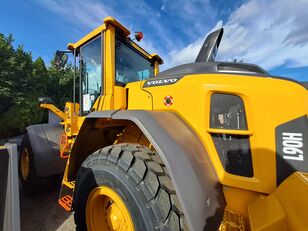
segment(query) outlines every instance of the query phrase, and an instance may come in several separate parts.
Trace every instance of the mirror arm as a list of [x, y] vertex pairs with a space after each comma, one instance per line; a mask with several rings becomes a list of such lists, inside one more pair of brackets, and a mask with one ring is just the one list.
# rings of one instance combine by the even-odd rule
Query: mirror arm
[[73, 53], [73, 51], [69, 50], [58, 50], [59, 52], [68, 53]]

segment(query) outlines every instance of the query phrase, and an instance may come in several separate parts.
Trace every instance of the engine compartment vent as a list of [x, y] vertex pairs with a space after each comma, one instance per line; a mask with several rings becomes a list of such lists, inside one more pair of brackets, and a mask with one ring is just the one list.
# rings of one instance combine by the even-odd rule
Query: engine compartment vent
[[222, 62], [224, 63], [219, 63], [217, 66], [217, 70], [223, 72], [229, 72], [242, 73], [240, 72], [251, 73], [266, 74], [266, 71], [259, 67], [255, 65], [244, 64], [240, 63], [235, 63]]

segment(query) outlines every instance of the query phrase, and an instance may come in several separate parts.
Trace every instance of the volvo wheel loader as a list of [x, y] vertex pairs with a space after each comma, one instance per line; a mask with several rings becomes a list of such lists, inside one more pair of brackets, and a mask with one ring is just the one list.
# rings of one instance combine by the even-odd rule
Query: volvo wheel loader
[[75, 63], [74, 95], [71, 102], [66, 103], [64, 112], [55, 107], [49, 98], [40, 98], [40, 107], [49, 109], [60, 119], [59, 123], [40, 124], [28, 127], [19, 161], [21, 183], [24, 191], [31, 195], [50, 176], [63, 173], [62, 186], [58, 203], [68, 211], [73, 211], [77, 230], [125, 230], [130, 231], [175, 230], [251, 230], [255, 231], [282, 230], [308, 230], [308, 91], [301, 83], [285, 78], [271, 75], [257, 65], [233, 62], [214, 61], [223, 33], [223, 28], [211, 33], [206, 39], [194, 63], [185, 64], [160, 72], [158, 66], [164, 62], [158, 55], [148, 53], [134, 41], [142, 38], [141, 33], [136, 33], [136, 39], [131, 39], [129, 30], [109, 16], [103, 24], [75, 43], [68, 44], [68, 50], [57, 52], [56, 63], [60, 66], [65, 65], [67, 52], [73, 53]]

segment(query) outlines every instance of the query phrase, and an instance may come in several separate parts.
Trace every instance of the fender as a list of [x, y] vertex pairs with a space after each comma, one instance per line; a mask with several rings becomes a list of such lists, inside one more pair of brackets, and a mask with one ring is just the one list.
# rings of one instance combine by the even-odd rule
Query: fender
[[86, 137], [94, 137], [89, 134], [94, 130], [94, 122], [98, 119], [108, 119], [108, 121], [130, 121], [135, 123], [152, 144], [159, 155], [165, 164], [167, 168], [176, 191], [190, 230], [192, 231], [211, 230], [217, 230], [223, 217], [224, 210], [226, 203], [223, 194], [221, 185], [219, 183], [218, 178], [210, 160], [207, 152], [197, 135], [194, 132], [183, 120], [174, 113], [170, 112], [164, 112], [137, 110], [124, 110], [120, 111], [98, 111], [89, 114], [84, 123], [75, 142], [70, 158], [69, 175], [68, 177], [72, 180], [76, 175], [82, 161], [78, 155], [86, 158], [83, 152], [77, 149], [84, 146], [85, 142], [81, 140]]
[[38, 124], [27, 127], [27, 133], [29, 137], [30, 142], [33, 153], [35, 164], [36, 172], [38, 176], [43, 177], [49, 176], [57, 174], [63, 173], [65, 168], [66, 163], [66, 159], [60, 158], [60, 154], [59, 147], [60, 137], [64, 131], [62, 125], [58, 124]]

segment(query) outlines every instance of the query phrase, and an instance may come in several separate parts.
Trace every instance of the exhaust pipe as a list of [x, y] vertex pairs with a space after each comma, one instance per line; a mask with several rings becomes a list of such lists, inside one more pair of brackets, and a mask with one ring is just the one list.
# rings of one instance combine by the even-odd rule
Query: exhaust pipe
[[211, 62], [215, 61], [215, 58], [221, 41], [223, 34], [223, 28], [221, 28], [217, 30], [208, 35], [203, 44], [197, 57], [195, 61], [195, 63], [206, 62]]

